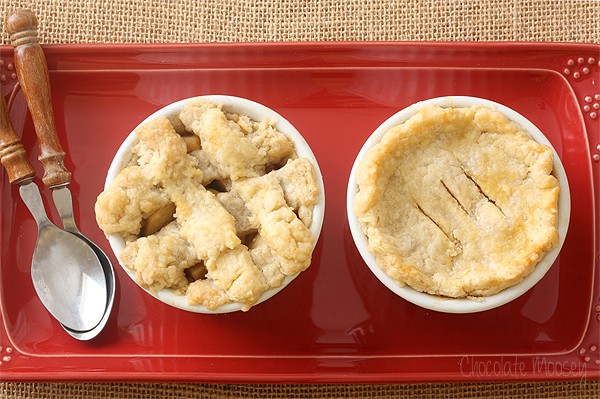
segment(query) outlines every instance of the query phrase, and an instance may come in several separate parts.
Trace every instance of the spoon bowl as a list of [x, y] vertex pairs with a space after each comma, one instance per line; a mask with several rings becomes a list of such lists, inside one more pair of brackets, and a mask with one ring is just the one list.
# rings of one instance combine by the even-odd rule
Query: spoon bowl
[[110, 315], [114, 301], [115, 291], [115, 278], [113, 266], [109, 259], [102, 249], [84, 235], [78, 228], [74, 220], [71, 194], [69, 190], [61, 189], [55, 189], [52, 193], [55, 204], [65, 230], [75, 235], [84, 241], [91, 247], [101, 264], [104, 274], [106, 285], [107, 301], [103, 317], [97, 325], [90, 330], [84, 331], [78, 330], [74, 330], [64, 325], [62, 325], [66, 332], [75, 338], [81, 340], [88, 340], [93, 338], [99, 334], [103, 329]]
[[20, 187], [21, 196], [34, 217], [38, 226], [38, 235], [31, 268], [31, 274], [34, 287], [41, 301], [50, 313], [60, 322], [71, 330], [82, 331], [89, 331], [98, 325], [104, 316], [107, 302], [107, 289], [105, 275], [98, 258], [90, 246], [80, 238], [57, 227], [47, 218], [39, 190], [33, 182]]
[[61, 324], [65, 331], [73, 337], [79, 340], [89, 340], [97, 336], [104, 328], [110, 316], [114, 301], [115, 293], [115, 277], [112, 265], [105, 253], [95, 244], [80, 233], [72, 232], [88, 243], [98, 257], [102, 266], [105, 275], [107, 299], [106, 306], [104, 313], [99, 323], [89, 331], [74, 330], [61, 323]]

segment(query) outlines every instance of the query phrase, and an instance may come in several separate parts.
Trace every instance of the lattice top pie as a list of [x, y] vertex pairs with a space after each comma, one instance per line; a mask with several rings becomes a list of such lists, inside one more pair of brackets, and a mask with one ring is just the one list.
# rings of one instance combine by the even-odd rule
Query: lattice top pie
[[96, 214], [98, 224], [106, 234], [118, 233], [128, 242], [119, 257], [122, 263], [134, 272], [138, 282], [154, 292], [167, 288], [187, 296], [190, 305], [201, 304], [212, 310], [228, 302], [241, 302], [245, 311], [256, 302], [264, 291], [281, 285], [285, 277], [299, 273], [309, 266], [315, 238], [309, 229], [312, 219], [312, 211], [318, 200], [319, 192], [312, 163], [306, 158], [297, 158], [293, 142], [276, 128], [273, 121], [255, 121], [244, 115], [225, 113], [221, 107], [203, 99], [194, 99], [187, 103], [177, 119], [157, 118], [135, 129], [140, 141], [133, 147], [133, 158], [97, 199]]
[[499, 112], [488, 107], [444, 108], [432, 105], [424, 108], [404, 123], [389, 130], [378, 144], [369, 151], [358, 167], [357, 180], [359, 191], [355, 198], [354, 208], [379, 267], [399, 284], [432, 294], [451, 297], [470, 297], [491, 295], [517, 283], [532, 272], [535, 266], [558, 241], [557, 220], [559, 185], [553, 174], [553, 153], [551, 149], [536, 142], [516, 124]]

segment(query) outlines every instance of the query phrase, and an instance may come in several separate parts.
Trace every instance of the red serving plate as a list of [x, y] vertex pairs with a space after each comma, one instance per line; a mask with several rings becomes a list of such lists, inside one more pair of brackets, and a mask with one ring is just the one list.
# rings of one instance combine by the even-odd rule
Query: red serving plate
[[[349, 43], [277, 44], [133, 45], [46, 45], [56, 122], [72, 173], [76, 218], [82, 231], [111, 255], [118, 279], [115, 306], [105, 331], [92, 342], [80, 342], [69, 337], [43, 307], [35, 294], [29, 274], [36, 235], [36, 225], [4, 173], [0, 179], [1, 380], [128, 380], [266, 382], [362, 382], [536, 380], [579, 380], [600, 378], [600, 309], [598, 221], [600, 148], [600, 45], [562, 44], [452, 43]], [[278, 295], [245, 313], [206, 315], [190, 313], [167, 306], [145, 293], [120, 268], [94, 218], [94, 203], [103, 186], [106, 171], [120, 143], [141, 120], [162, 106], [180, 99], [205, 94], [228, 94], [264, 103], [289, 120], [306, 138], [320, 163], [326, 187], [326, 217], [311, 266]], [[544, 279], [522, 297], [502, 307], [477, 314], [444, 314], [422, 309], [401, 299], [385, 288], [367, 268], [354, 245], [345, 214], [346, 186], [352, 163], [364, 141], [382, 121], [413, 102], [443, 95], [480, 96], [511, 107], [532, 121], [547, 135], [563, 161], [570, 184], [572, 200], [571, 226], [560, 256]], [[11, 119], [41, 177], [33, 126], [14, 74], [11, 47], [0, 47], [2, 92], [9, 100]], [[47, 189], [43, 190], [48, 211], [58, 220]]]

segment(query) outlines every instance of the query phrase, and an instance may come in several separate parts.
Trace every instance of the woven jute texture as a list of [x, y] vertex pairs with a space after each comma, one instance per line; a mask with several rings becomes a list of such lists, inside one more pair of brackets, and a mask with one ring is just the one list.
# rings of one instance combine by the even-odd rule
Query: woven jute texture
[[64, 398], [106, 399], [110, 398], [137, 399], [234, 398], [254, 398], [258, 399], [281, 398], [308, 399], [357, 398], [379, 399], [384, 398], [413, 398], [417, 399], [434, 398], [513, 398], [526, 399], [549, 398], [575, 398], [598, 399], [600, 392], [598, 384], [582, 382], [568, 382], [564, 383], [548, 383], [460, 384], [456, 383], [434, 384], [419, 384], [391, 385], [387, 384], [369, 385], [360, 384], [308, 385], [296, 385], [196, 384], [118, 383], [51, 383], [37, 384], [25, 383], [3, 384], [0, 389], [0, 395], [8, 399], [35, 398], [47, 399]]
[[[0, 0], [0, 17], [17, 7], [30, 7], [40, 18], [40, 34], [42, 43], [149, 43], [243, 41], [408, 40], [497, 41], [539, 41], [600, 43], [600, 2], [588, 0], [449, 0], [444, 1], [400, 0], [396, 1], [376, 0], [323, 1], [313, 0], [167, 0], [145, 1], [119, 0], [57, 0], [22, 1]], [[600, 385], [599, 381], [573, 381], [575, 382], [434, 384], [387, 385], [281, 385], [110, 383], [15, 383], [0, 382], [0, 398], [206, 398], [277, 398], [389, 398], [478, 398], [501, 397], [528, 398], [600, 398]], [[8, 37], [4, 31], [0, 37], [2, 44], [8, 43]]]
[[[44, 43], [137, 42], [146, 43], [236, 41], [309, 41], [332, 40], [448, 40], [600, 42], [600, 2], [592, 0], [379, 0], [189, 0], [185, 1], [169, 0], [142, 1], [128, 0], [70, 0], [22, 1], [2, 0], [0, 10], [3, 16], [10, 9], [20, 6], [30, 7], [41, 17], [40, 26], [41, 38]], [[8, 38], [4, 32], [2, 39], [6, 43]]]

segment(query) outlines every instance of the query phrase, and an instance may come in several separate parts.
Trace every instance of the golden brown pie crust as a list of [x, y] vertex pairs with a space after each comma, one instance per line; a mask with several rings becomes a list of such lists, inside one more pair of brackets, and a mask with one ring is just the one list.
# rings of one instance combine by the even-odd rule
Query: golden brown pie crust
[[[122, 263], [131, 270], [140, 284], [154, 292], [167, 288], [186, 296], [190, 305], [202, 304], [210, 310], [231, 302], [240, 302], [243, 310], [248, 310], [266, 290], [280, 286], [286, 277], [295, 275], [309, 267], [315, 237], [309, 231], [313, 209], [320, 197], [312, 162], [305, 158], [297, 158], [293, 142], [275, 128], [273, 120], [255, 121], [244, 115], [227, 114], [217, 105], [202, 99], [188, 101], [178, 118], [159, 117], [135, 129], [139, 141], [133, 148], [133, 159], [98, 197], [95, 208], [98, 224], [106, 234], [120, 234], [127, 243], [119, 257]], [[139, 232], [150, 216], [171, 203], [175, 205], [175, 219], [155, 233], [142, 237]], [[198, 135], [201, 145], [189, 153], [184, 139], [180, 133]], [[194, 281], [192, 275], [203, 276]]]
[[407, 285], [421, 292], [451, 297], [489, 296], [517, 283], [531, 273], [535, 266], [558, 241], [558, 209], [559, 183], [553, 175], [553, 153], [551, 149], [536, 142], [515, 123], [499, 112], [489, 107], [445, 108], [429, 104], [406, 122], [389, 130], [378, 144], [369, 151], [357, 168], [358, 193], [355, 198], [354, 208], [362, 228], [368, 239], [368, 248], [375, 256], [379, 267], [400, 285]]

